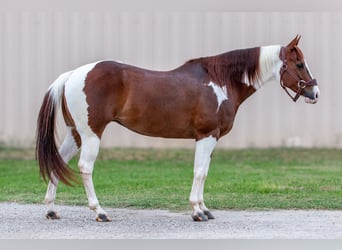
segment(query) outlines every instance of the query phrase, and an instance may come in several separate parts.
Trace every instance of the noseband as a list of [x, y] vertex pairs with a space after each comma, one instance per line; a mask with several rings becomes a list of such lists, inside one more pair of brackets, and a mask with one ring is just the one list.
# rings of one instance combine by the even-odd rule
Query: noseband
[[[282, 47], [280, 53], [280, 59], [282, 60], [283, 64], [281, 68], [280, 69], [280, 84], [281, 86], [293, 101], [296, 102], [300, 96], [304, 88], [305, 88], [308, 86], [313, 86], [317, 85], [317, 81], [316, 79], [312, 79], [308, 81], [305, 81], [301, 79], [297, 76], [292, 74], [288, 69], [286, 57], [286, 48], [284, 47]], [[287, 88], [288, 88], [284, 83], [282, 79], [285, 72], [295, 80], [297, 81], [298, 89], [295, 96], [293, 97], [290, 93]]]

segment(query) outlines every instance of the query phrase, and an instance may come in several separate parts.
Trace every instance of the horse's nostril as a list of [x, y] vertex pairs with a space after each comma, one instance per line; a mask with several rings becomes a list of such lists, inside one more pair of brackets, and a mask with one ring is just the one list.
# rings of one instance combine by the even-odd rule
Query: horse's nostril
[[315, 99], [318, 99], [319, 95], [319, 93], [316, 93], [315, 95]]

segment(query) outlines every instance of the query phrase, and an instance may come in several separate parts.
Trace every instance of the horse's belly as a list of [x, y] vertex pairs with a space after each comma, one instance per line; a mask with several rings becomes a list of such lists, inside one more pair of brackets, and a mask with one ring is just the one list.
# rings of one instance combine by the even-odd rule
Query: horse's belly
[[154, 112], [150, 111], [145, 114], [132, 117], [126, 117], [122, 116], [114, 120], [119, 123], [125, 127], [140, 134], [148, 136], [170, 138], [194, 138], [194, 129], [189, 118], [177, 112], [173, 112], [173, 114]]

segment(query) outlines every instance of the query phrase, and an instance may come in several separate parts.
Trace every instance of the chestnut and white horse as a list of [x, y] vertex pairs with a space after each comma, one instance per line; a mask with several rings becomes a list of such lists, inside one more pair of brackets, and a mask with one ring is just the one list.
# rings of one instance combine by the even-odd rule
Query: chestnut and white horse
[[[96, 221], [110, 221], [106, 212], [102, 209], [96, 196], [92, 179], [94, 164], [99, 151], [101, 136], [108, 123], [114, 121], [136, 132], [144, 135], [168, 138], [193, 138], [196, 142], [194, 165], [194, 177], [190, 197], [190, 204], [192, 208], [192, 218], [196, 221], [204, 221], [215, 218], [204, 203], [203, 192], [206, 178], [209, 168], [212, 153], [219, 139], [231, 130], [237, 110], [242, 102], [267, 82], [273, 79], [278, 79], [285, 90], [295, 102], [302, 95], [308, 103], [316, 103], [319, 96], [317, 81], [313, 78], [303, 54], [297, 45], [301, 37], [296, 37], [286, 46], [268, 46], [237, 50], [214, 56], [194, 59], [171, 71], [160, 72], [143, 69], [113, 61], [102, 61], [85, 65], [59, 76], [46, 92], [39, 114], [37, 125], [36, 155], [40, 168], [40, 174], [49, 181], [45, 200], [48, 205], [47, 218], [56, 219], [60, 218], [54, 208], [58, 180], [70, 185], [74, 180], [73, 172], [66, 163], [81, 149], [78, 165], [86, 192], [90, 208], [96, 212]], [[67, 128], [67, 133], [63, 143], [58, 150], [55, 141], [55, 122], [56, 112], [61, 109]], [[290, 95], [291, 90], [296, 96]]]

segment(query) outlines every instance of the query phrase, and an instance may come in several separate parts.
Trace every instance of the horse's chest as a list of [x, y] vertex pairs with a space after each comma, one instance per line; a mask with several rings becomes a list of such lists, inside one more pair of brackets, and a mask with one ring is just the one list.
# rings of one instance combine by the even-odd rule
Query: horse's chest
[[233, 126], [234, 121], [236, 113], [236, 109], [233, 107], [229, 101], [223, 103], [222, 104], [217, 115], [218, 125], [220, 132], [220, 138], [228, 133], [229, 133]]

